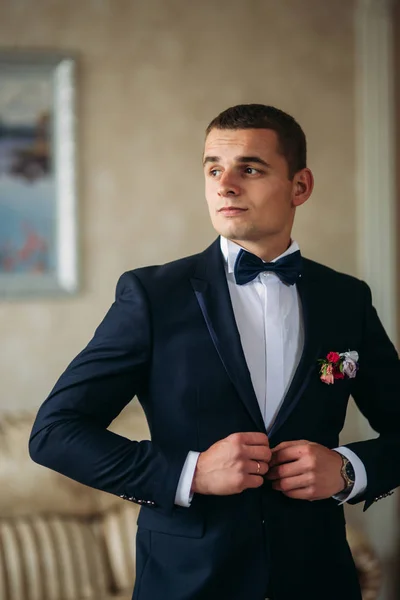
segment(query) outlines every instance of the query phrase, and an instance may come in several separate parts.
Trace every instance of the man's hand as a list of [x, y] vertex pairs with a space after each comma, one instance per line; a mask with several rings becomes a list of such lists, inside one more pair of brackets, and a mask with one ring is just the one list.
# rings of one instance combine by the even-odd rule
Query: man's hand
[[257, 488], [263, 484], [263, 476], [268, 472], [268, 463], [271, 457], [268, 438], [265, 434], [256, 432], [234, 433], [224, 439], [217, 442], [199, 456], [192, 484], [192, 492], [201, 494], [222, 495], [237, 494], [248, 488]]
[[290, 498], [309, 500], [319, 500], [328, 498], [341, 492], [345, 488], [345, 483], [341, 475], [342, 460], [340, 454], [319, 444], [303, 440], [283, 442], [272, 449], [272, 457], [269, 465], [270, 469], [266, 479], [272, 480], [272, 487]]

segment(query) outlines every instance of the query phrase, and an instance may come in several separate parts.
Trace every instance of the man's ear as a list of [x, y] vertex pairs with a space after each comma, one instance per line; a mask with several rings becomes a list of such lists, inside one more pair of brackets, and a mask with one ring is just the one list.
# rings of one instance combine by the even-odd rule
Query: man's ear
[[314, 184], [314, 180], [313, 175], [310, 169], [304, 168], [296, 173], [293, 179], [292, 194], [292, 200], [293, 206], [299, 206], [303, 204], [307, 201], [311, 194], [313, 190]]

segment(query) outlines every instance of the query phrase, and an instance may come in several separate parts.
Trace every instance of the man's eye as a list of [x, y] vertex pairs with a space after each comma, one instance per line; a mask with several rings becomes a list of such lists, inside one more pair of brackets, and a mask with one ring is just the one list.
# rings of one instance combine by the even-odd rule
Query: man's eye
[[251, 174], [251, 175], [259, 172], [258, 171], [258, 170], [254, 168], [248, 167], [245, 168], [245, 173], [247, 174]]
[[220, 170], [218, 169], [212, 169], [211, 171], [210, 169], [210, 174], [212, 177], [216, 177], [220, 172]]

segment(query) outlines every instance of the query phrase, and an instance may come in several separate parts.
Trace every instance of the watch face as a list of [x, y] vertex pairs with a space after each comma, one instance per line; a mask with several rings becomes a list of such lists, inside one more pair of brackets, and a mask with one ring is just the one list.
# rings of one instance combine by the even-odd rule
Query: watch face
[[354, 484], [355, 478], [355, 472], [353, 467], [350, 461], [346, 463], [345, 471], [347, 476]]

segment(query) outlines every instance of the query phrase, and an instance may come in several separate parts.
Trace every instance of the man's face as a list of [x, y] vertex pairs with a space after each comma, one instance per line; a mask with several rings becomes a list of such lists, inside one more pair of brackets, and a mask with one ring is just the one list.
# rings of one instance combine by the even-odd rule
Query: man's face
[[247, 129], [231, 130], [213, 129], [206, 138], [204, 156], [205, 192], [212, 223], [218, 233], [234, 241], [260, 242], [282, 235], [290, 236], [295, 210], [293, 202], [295, 183], [288, 178], [288, 165], [285, 158], [278, 150], [278, 139], [275, 131], [266, 129]]

